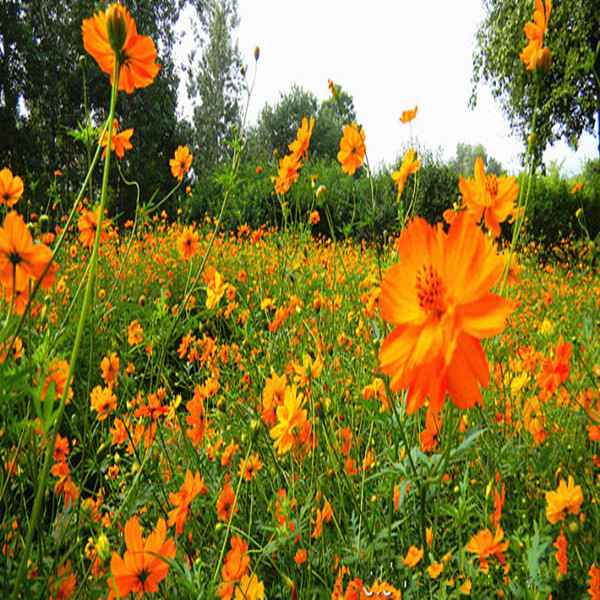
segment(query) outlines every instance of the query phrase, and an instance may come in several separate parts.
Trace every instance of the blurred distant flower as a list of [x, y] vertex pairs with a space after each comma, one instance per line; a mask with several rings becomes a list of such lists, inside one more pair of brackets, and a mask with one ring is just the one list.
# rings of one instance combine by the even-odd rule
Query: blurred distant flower
[[411, 110], [407, 110], [403, 111], [401, 116], [399, 120], [404, 124], [408, 123], [416, 118], [418, 107], [419, 106], [415, 106], [415, 108]]

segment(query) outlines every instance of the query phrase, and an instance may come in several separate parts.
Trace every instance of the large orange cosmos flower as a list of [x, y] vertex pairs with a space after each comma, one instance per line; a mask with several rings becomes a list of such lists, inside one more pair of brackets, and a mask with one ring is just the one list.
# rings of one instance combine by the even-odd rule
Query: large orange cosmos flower
[[337, 156], [338, 161], [341, 163], [343, 172], [352, 176], [361, 165], [366, 155], [365, 136], [364, 128], [359, 130], [357, 123], [353, 123], [350, 125], [345, 125], [343, 132], [343, 137], [340, 142], [340, 150]]
[[24, 189], [24, 185], [22, 179], [18, 176], [13, 176], [12, 172], [6, 167], [0, 171], [0, 204], [7, 204], [10, 209], [22, 196]]
[[509, 540], [503, 542], [504, 534], [502, 528], [498, 526], [493, 535], [488, 528], [479, 532], [472, 537], [466, 547], [468, 551], [478, 555], [481, 569], [486, 573], [489, 571], [488, 561], [491, 556], [495, 557], [501, 565], [505, 564], [505, 557], [504, 552], [509, 548]]
[[533, 70], [538, 66], [538, 62], [547, 60], [548, 50], [542, 48], [543, 44], [543, 38], [548, 26], [549, 18], [552, 6], [551, 0], [546, 0], [544, 5], [541, 0], [535, 0], [535, 9], [533, 17], [533, 22], [529, 22], [524, 26], [524, 30], [529, 43], [523, 50], [520, 55], [521, 60], [526, 64], [528, 70]]
[[407, 389], [406, 410], [410, 414], [417, 410], [429, 396], [429, 410], [439, 413], [442, 409], [447, 391], [456, 407], [469, 408], [482, 401], [479, 384], [486, 386], [490, 373], [479, 338], [497, 335], [505, 328], [506, 320], [512, 309], [511, 302], [489, 291], [501, 275], [504, 265], [493, 244], [473, 223], [467, 213], [461, 213], [445, 234], [441, 225], [431, 228], [424, 219], [415, 218], [403, 232], [398, 243], [399, 262], [390, 268], [383, 277], [379, 302], [383, 319], [396, 326], [383, 342], [379, 352], [379, 360], [382, 371], [391, 376], [391, 390]]
[[[78, 227], [80, 231], [79, 240], [84, 247], [91, 249], [94, 243], [97, 229], [100, 211], [100, 206], [98, 206], [95, 211], [91, 211], [85, 208], [78, 220]], [[111, 220], [104, 219], [102, 225], [102, 230], [100, 236], [100, 243], [106, 242], [109, 238], [109, 233], [107, 230], [111, 223]]]
[[[23, 217], [12, 211], [5, 216], [4, 226], [0, 228], [0, 283], [10, 290], [25, 291], [31, 279], [39, 280], [47, 264], [52, 258], [52, 251], [45, 244], [34, 244], [31, 234], [24, 221]], [[55, 269], [51, 267], [44, 278], [42, 286], [46, 288], [50, 287], [54, 280]]]
[[474, 173], [474, 179], [470, 177], [465, 180], [460, 174], [459, 179], [459, 188], [462, 194], [469, 213], [479, 222], [483, 215], [486, 228], [497, 238], [500, 234], [500, 224], [515, 212], [515, 201], [519, 192], [519, 186], [515, 177], [497, 176], [493, 174], [486, 175], [482, 158], [478, 157], [475, 162]]
[[86, 50], [97, 62], [102, 71], [110, 75], [111, 86], [113, 82], [115, 53], [109, 38], [109, 26], [107, 14], [116, 14], [116, 20], [124, 25], [124, 38], [119, 45], [118, 60], [120, 65], [118, 83], [118, 90], [133, 94], [134, 89], [146, 87], [152, 84], [161, 66], [155, 63], [157, 52], [155, 44], [149, 37], [138, 35], [135, 22], [131, 17], [128, 11], [119, 4], [112, 4], [105, 12], [101, 11], [89, 19], [84, 19], [82, 26], [83, 43]]
[[166, 524], [164, 519], [160, 518], [155, 529], [146, 540], [142, 537], [142, 532], [137, 515], [128, 520], [124, 530], [127, 549], [122, 557], [113, 551], [110, 565], [115, 584], [109, 578], [110, 592], [110, 598], [114, 598], [115, 590], [121, 598], [132, 592], [136, 592], [140, 594], [144, 592], [157, 592], [159, 582], [166, 577], [169, 567], [168, 559], [173, 559], [176, 553], [175, 544], [172, 538], [166, 539]]

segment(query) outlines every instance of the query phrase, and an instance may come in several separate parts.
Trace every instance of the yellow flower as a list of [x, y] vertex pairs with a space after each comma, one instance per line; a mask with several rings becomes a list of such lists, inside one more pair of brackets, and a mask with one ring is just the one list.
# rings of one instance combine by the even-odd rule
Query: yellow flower
[[573, 476], [568, 476], [568, 484], [561, 478], [557, 491], [546, 491], [546, 502], [547, 500], [546, 514], [547, 518], [550, 523], [554, 524], [565, 517], [566, 513], [575, 514], [579, 514], [581, 505], [583, 498], [582, 490], [579, 485], [575, 486]]

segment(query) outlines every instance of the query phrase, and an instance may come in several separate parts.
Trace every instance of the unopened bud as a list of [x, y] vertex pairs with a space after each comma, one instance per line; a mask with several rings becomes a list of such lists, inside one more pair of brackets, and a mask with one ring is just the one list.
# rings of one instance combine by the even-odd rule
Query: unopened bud
[[110, 560], [111, 556], [110, 542], [105, 534], [101, 534], [98, 538], [96, 543], [96, 547], [97, 555], [104, 564]]
[[315, 193], [316, 198], [317, 202], [321, 205], [324, 199], [324, 196], [326, 192], [326, 188], [324, 185], [320, 185], [317, 189]]
[[544, 48], [537, 54], [535, 67], [536, 71], [542, 74], [546, 74], [549, 69], [551, 61], [551, 54], [550, 50], [547, 46], [546, 48]]
[[260, 54], [260, 50], [259, 46], [255, 46], [254, 51], [254, 55], [255, 61], [258, 61]]
[[117, 3], [118, 4], [113, 4], [107, 8], [106, 13], [109, 40], [112, 48], [116, 55], [120, 55], [126, 40], [127, 34], [126, 10], [121, 4]]
[[575, 215], [578, 220], [582, 218], [583, 216], [583, 210], [582, 208], [578, 208], [575, 214]]

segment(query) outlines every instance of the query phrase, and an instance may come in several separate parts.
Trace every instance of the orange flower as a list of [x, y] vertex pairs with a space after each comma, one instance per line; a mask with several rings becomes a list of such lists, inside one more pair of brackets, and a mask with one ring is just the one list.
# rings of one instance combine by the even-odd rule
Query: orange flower
[[588, 572], [590, 578], [588, 591], [592, 600], [600, 600], [600, 569], [596, 565], [592, 564]]
[[306, 549], [299, 549], [296, 553], [294, 557], [294, 562], [295, 560], [296, 564], [301, 565], [305, 563], [307, 558], [307, 553]]
[[227, 554], [225, 558], [221, 573], [223, 581], [217, 589], [217, 595], [222, 599], [228, 599], [232, 598], [236, 582], [240, 581], [243, 576], [248, 574], [249, 570], [250, 558], [247, 553], [247, 542], [236, 536], [230, 539], [231, 549]]
[[435, 450], [437, 446], [439, 433], [440, 433], [442, 422], [442, 413], [437, 414], [430, 410], [428, 410], [426, 414], [426, 426], [425, 430], [421, 432], [421, 449], [426, 452]]
[[249, 456], [249, 457], [245, 464], [243, 459], [240, 459], [239, 473], [238, 474], [248, 481], [251, 481], [259, 470], [263, 467], [263, 463], [260, 460], [258, 454], [254, 453]]
[[98, 420], [101, 421], [106, 419], [110, 411], [116, 410], [117, 403], [117, 399], [112, 390], [112, 387], [108, 387], [96, 386], [91, 393], [91, 409], [98, 412]]
[[72, 566], [70, 561], [66, 561], [66, 563], [59, 568], [56, 583], [53, 576], [49, 579], [50, 596], [51, 600], [64, 600], [73, 597], [75, 585], [76, 585], [76, 577], [72, 570]]
[[320, 216], [318, 210], [314, 210], [309, 213], [309, 222], [314, 225], [318, 224], [320, 221]]
[[573, 195], [577, 193], [582, 187], [583, 185], [581, 181], [579, 181], [575, 183], [571, 191], [571, 195]]
[[560, 384], [565, 383], [568, 378], [570, 370], [569, 360], [572, 354], [572, 347], [571, 342], [563, 343], [563, 338], [561, 334], [558, 340], [553, 359], [546, 357], [542, 366], [542, 371], [537, 381], [541, 391], [541, 396], [545, 399], [548, 395], [552, 396], [557, 391]]
[[568, 563], [567, 550], [568, 543], [567, 539], [562, 530], [553, 545], [556, 550], [555, 557], [557, 561], [558, 565], [558, 573], [556, 574], [563, 575], [567, 574]]
[[185, 226], [182, 233], [177, 240], [177, 246], [181, 260], [187, 261], [196, 254], [199, 240], [199, 233], [192, 227]]
[[283, 195], [290, 189], [292, 183], [297, 181], [302, 164], [298, 155], [294, 154], [290, 154], [283, 157], [279, 162], [279, 167], [277, 177], [275, 180], [275, 188], [277, 193]]
[[[61, 398], [64, 392], [66, 386], [69, 367], [68, 361], [64, 359], [59, 360], [54, 359], [49, 367], [47, 376], [41, 394], [41, 400], [44, 401], [46, 396], [47, 390], [52, 382], [54, 385], [55, 399]], [[73, 390], [69, 388], [67, 399], [67, 404], [73, 396]]]
[[423, 556], [424, 552], [423, 548], [418, 548], [413, 545], [409, 549], [406, 556], [402, 560], [403, 564], [411, 568], [415, 568], [421, 560]]
[[270, 430], [270, 435], [275, 441], [274, 446], [277, 450], [278, 455], [287, 453], [291, 448], [297, 444], [297, 437], [294, 431], [303, 427], [306, 422], [307, 412], [303, 407], [304, 401], [304, 397], [302, 393], [297, 393], [295, 385], [291, 388], [287, 388], [285, 392], [285, 398], [282, 406], [277, 407], [276, 413], [278, 424]]
[[70, 452], [69, 447], [69, 443], [68, 438], [61, 436], [59, 432], [56, 438], [53, 456], [55, 463], [65, 461]]
[[138, 35], [135, 22], [131, 17], [128, 11], [119, 4], [112, 4], [105, 14], [102, 10], [89, 19], [84, 19], [82, 26], [82, 33], [84, 48], [96, 61], [103, 72], [109, 74], [113, 86], [114, 66], [116, 54], [109, 39], [109, 23], [106, 15], [115, 16], [110, 22], [116, 22], [118, 27], [124, 26], [123, 36], [118, 53], [119, 70], [118, 75], [118, 90], [131, 94], [135, 89], [149, 86], [154, 80], [159, 71], [160, 67], [155, 61], [157, 53], [155, 44], [149, 37]]
[[414, 106], [416, 107], [412, 110], [403, 110], [402, 115], [399, 120], [404, 124], [405, 124], [415, 119], [417, 114], [418, 106]]
[[[83, 247], [91, 249], [94, 243], [100, 214], [100, 206], [98, 206], [95, 211], [91, 211], [88, 209], [84, 209], [82, 214], [78, 220], [78, 227], [80, 231], [79, 240]], [[109, 238], [109, 234], [107, 230], [111, 223], [111, 221], [103, 218], [102, 229], [100, 236], [100, 243], [106, 242]]]
[[533, 17], [533, 22], [529, 22], [525, 25], [524, 30], [526, 36], [529, 41], [528, 45], [524, 48], [520, 55], [521, 59], [527, 67], [527, 70], [533, 70], [538, 66], [538, 62], [543, 55], [543, 38], [547, 28], [552, 5], [551, 0], [546, 0], [544, 5], [541, 0], [535, 0], [535, 9]]
[[343, 136], [340, 142], [340, 150], [337, 156], [338, 161], [341, 163], [343, 172], [349, 175], [353, 175], [357, 169], [361, 166], [366, 154], [365, 137], [364, 129], [359, 129], [355, 122], [350, 125], [345, 125], [343, 132]]
[[565, 517], [567, 512], [571, 514], [579, 514], [581, 505], [583, 501], [582, 489], [579, 485], [575, 486], [573, 477], [569, 476], [567, 485], [563, 479], [560, 480], [558, 489], [555, 491], [549, 491], [545, 492], [547, 504], [546, 511], [546, 515], [549, 522], [554, 524]]
[[486, 228], [497, 238], [500, 234], [500, 224], [515, 212], [515, 201], [519, 192], [519, 186], [515, 177], [497, 176], [493, 174], [486, 175], [482, 158], [478, 157], [475, 162], [474, 173], [474, 179], [470, 177], [466, 180], [459, 176], [459, 188], [468, 211], [478, 223], [484, 217]]
[[6, 167], [0, 171], [0, 204], [5, 204], [10, 208], [22, 197], [24, 189], [24, 184], [22, 180], [19, 176], [13, 176], [12, 172]]
[[[117, 133], [118, 127], [118, 119], [113, 119], [113, 129], [111, 139], [111, 151], [115, 152], [119, 158], [124, 158], [125, 150], [129, 150], [133, 148], [130, 139], [134, 132], [133, 128], [125, 130], [120, 133]], [[106, 157], [108, 142], [108, 132], [106, 132], [99, 142], [105, 148], [102, 155], [102, 159]]]
[[488, 559], [493, 556], [503, 565], [505, 562], [504, 552], [508, 549], [509, 540], [502, 542], [504, 535], [502, 528], [498, 527], [493, 535], [489, 529], [482, 530], [472, 537], [466, 547], [468, 551], [478, 555], [481, 569], [486, 573], [489, 571]]
[[429, 565], [428, 570], [429, 575], [433, 580], [437, 579], [442, 572], [444, 567], [444, 563], [440, 563], [434, 562], [433, 563]]
[[265, 596], [264, 593], [264, 584], [258, 580], [256, 573], [254, 573], [250, 576], [247, 574], [243, 575], [240, 580], [235, 589], [235, 600], [263, 600]]
[[118, 385], [117, 377], [118, 375], [120, 360], [118, 356], [115, 352], [111, 352], [102, 359], [100, 366], [102, 373], [102, 378], [106, 384], [113, 386]]
[[186, 408], [190, 414], [186, 419], [187, 423], [191, 428], [187, 430], [187, 435], [195, 448], [203, 441], [208, 424], [208, 420], [205, 413], [204, 402], [204, 398], [200, 386], [196, 386], [194, 393], [193, 399], [186, 404]]
[[421, 158], [415, 161], [416, 151], [411, 149], [404, 155], [404, 159], [399, 171], [394, 171], [391, 176], [398, 187], [398, 192], [397, 199], [399, 200], [402, 194], [405, 183], [409, 174], [415, 174], [420, 168]]
[[175, 151], [174, 158], [170, 159], [170, 164], [172, 175], [181, 182], [184, 174], [190, 171], [193, 158], [193, 154], [190, 153], [187, 145], [183, 146], [179, 145]]
[[140, 344], [143, 340], [142, 334], [143, 336], [144, 331], [137, 318], [130, 323], [128, 327], [128, 343], [131, 347]]
[[194, 476], [188, 468], [184, 482], [177, 493], [169, 493], [170, 502], [176, 507], [169, 512], [168, 526], [176, 525], [176, 534], [181, 535], [189, 510], [192, 501], [201, 493], [205, 495], [208, 491], [203, 479], [198, 471]]
[[491, 241], [477, 228], [465, 213], [461, 213], [445, 235], [441, 225], [432, 228], [423, 219], [415, 218], [403, 232], [398, 243], [398, 263], [390, 268], [383, 277], [379, 302], [383, 319], [396, 326], [383, 342], [379, 352], [381, 370], [392, 377], [390, 387], [395, 391], [408, 388], [406, 410], [410, 415], [429, 399], [429, 410], [439, 413], [442, 409], [447, 391], [458, 408], [471, 408], [482, 400], [478, 384], [487, 385], [489, 370], [479, 339], [498, 334], [505, 328], [506, 320], [512, 309], [511, 303], [489, 291], [499, 278], [504, 266]]
[[60, 461], [53, 466], [51, 470], [52, 475], [56, 476], [59, 479], [55, 485], [55, 493], [58, 495], [64, 494], [65, 507], [67, 507], [71, 500], [76, 501], [79, 496], [79, 490], [70, 477], [70, 470], [67, 463], [64, 461]]
[[132, 592], [142, 593], [158, 591], [158, 583], [166, 577], [169, 569], [168, 559], [174, 559], [176, 554], [175, 544], [172, 538], [166, 539], [166, 524], [163, 518], [159, 518], [156, 528], [145, 540], [142, 536], [141, 528], [137, 515], [127, 521], [124, 529], [126, 548], [123, 558], [113, 551], [110, 565], [114, 581], [109, 577], [110, 598], [114, 598], [115, 592], [122, 598]]
[[310, 118], [310, 125], [306, 117], [302, 118], [302, 124], [298, 131], [296, 140], [289, 145], [289, 149], [291, 153], [299, 158], [303, 156], [308, 160], [308, 149], [315, 122], [314, 116]]
[[235, 515], [237, 511], [237, 506], [235, 503], [236, 499], [236, 495], [229, 481], [227, 480], [217, 501], [216, 505], [218, 516], [218, 520], [226, 522], [229, 521], [231, 517]]
[[[28, 290], [30, 280], [39, 280], [46, 266], [52, 257], [52, 251], [45, 244], [34, 244], [31, 234], [24, 221], [23, 217], [12, 210], [5, 217], [4, 226], [0, 228], [0, 283], [9, 290], [24, 291]], [[55, 268], [51, 267], [44, 278], [42, 286], [46, 288], [50, 287], [54, 281]]]

